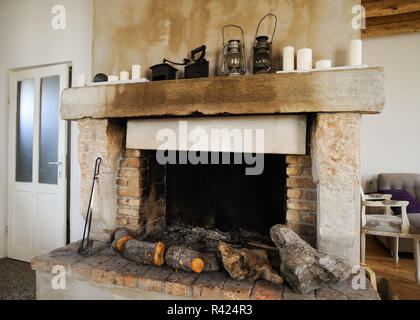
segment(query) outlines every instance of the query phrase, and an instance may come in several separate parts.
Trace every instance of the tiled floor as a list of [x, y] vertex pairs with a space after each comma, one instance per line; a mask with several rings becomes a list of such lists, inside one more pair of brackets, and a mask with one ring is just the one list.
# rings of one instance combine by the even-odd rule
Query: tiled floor
[[9, 259], [0, 259], [0, 300], [35, 300], [36, 283], [35, 278], [35, 272], [31, 270], [29, 262], [27, 263]]

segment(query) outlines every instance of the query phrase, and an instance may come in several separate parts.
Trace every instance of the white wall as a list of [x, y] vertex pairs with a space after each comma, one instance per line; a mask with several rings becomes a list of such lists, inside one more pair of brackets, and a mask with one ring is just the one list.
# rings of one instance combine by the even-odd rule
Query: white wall
[[386, 104], [383, 114], [377, 115], [364, 116], [362, 122], [362, 143], [361, 147], [362, 165], [362, 183], [367, 190], [366, 182], [380, 173], [420, 173], [420, 33], [364, 40], [364, 62], [371, 66], [385, 66], [386, 82]]
[[[92, 18], [92, 0], [0, 0], [0, 257], [4, 257], [6, 253], [6, 236], [5, 232], [6, 222], [7, 174], [7, 148], [8, 126], [7, 100], [8, 92], [8, 72], [12, 69], [64, 62], [71, 62], [73, 67], [73, 75], [84, 73], [90, 76], [91, 64]], [[71, 158], [72, 164], [71, 197], [70, 201], [71, 207], [71, 237], [72, 241], [79, 239], [81, 234], [83, 221], [80, 214], [80, 171], [77, 158], [77, 125], [72, 123], [72, 133], [71, 141], [73, 153]], [[66, 8], [67, 18], [67, 30], [53, 30], [51, 26], [51, 20], [53, 16], [51, 12], [52, 6], [60, 4]]]

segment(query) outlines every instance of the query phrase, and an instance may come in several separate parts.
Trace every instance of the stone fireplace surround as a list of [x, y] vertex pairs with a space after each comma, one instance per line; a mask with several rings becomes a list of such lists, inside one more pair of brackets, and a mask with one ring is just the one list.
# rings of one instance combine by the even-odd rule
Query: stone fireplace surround
[[[286, 158], [287, 168], [287, 209], [286, 218], [288, 226], [320, 251], [339, 257], [352, 265], [359, 265], [360, 211], [360, 123], [362, 114], [382, 112], [384, 104], [384, 74], [382, 68], [366, 68], [343, 70], [273, 75], [247, 76], [235, 78], [215, 78], [123, 85], [101, 86], [68, 89], [63, 93], [61, 115], [64, 120], [77, 120], [79, 125], [79, 158], [82, 171], [82, 215], [86, 212], [94, 160], [98, 155], [103, 158], [96, 205], [99, 209], [94, 217], [93, 233], [96, 240], [108, 241], [117, 227], [125, 227], [138, 232], [151, 232], [165, 224], [165, 177], [164, 166], [158, 166], [152, 151], [125, 148], [127, 120], [173, 117], [236, 116], [304, 115], [308, 118], [307, 147], [305, 154], [288, 154]], [[226, 90], [234, 87], [238, 90]]]

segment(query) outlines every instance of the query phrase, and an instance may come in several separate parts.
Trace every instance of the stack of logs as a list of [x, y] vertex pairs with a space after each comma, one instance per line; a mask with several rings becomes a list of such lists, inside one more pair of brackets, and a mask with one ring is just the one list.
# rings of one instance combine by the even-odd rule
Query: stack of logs
[[[134, 239], [126, 229], [118, 229], [114, 237], [113, 248], [124, 255], [124, 257], [139, 264], [161, 266], [165, 264], [176, 270], [199, 273], [204, 272], [216, 272], [220, 270], [219, 259], [216, 253], [202, 253], [185, 247], [177, 246], [172, 246], [167, 249], [163, 242], [154, 243], [145, 241], [141, 241]], [[234, 249], [224, 242], [220, 241], [218, 248], [225, 268], [233, 279], [238, 280], [256, 280], [261, 278], [279, 284], [283, 283], [283, 279], [278, 274], [271, 266], [265, 250], [261, 249], [252, 250], [244, 248], [240, 249]], [[276, 249], [269, 247], [264, 247], [267, 249]]]
[[[239, 281], [246, 280], [257, 280], [261, 278], [277, 284], [283, 283], [283, 277], [296, 293], [307, 293], [332, 283], [342, 281], [350, 277], [351, 267], [339, 259], [317, 251], [286, 226], [276, 225], [271, 228], [270, 235], [276, 247], [272, 247], [256, 243], [247, 243], [252, 247], [260, 247], [260, 249], [234, 248], [223, 241], [219, 241], [218, 248], [224, 267], [232, 278]], [[219, 258], [217, 253], [203, 253], [183, 247], [174, 245], [166, 249], [165, 244], [161, 242], [155, 243], [136, 240], [124, 229], [119, 229], [115, 234], [113, 248], [119, 251], [128, 259], [140, 264], [161, 266], [165, 263], [176, 270], [186, 271], [199, 273], [204, 272], [214, 272], [219, 271]], [[277, 250], [281, 261], [280, 270], [281, 276], [273, 269], [267, 255], [267, 250]]]

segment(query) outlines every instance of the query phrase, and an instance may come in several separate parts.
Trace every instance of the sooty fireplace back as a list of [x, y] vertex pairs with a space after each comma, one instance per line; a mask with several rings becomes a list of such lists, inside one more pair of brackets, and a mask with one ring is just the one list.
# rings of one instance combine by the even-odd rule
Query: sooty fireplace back
[[276, 224], [285, 222], [286, 180], [285, 157], [281, 155], [275, 155], [265, 154], [264, 159], [264, 170], [262, 174], [257, 176], [247, 176], [245, 172], [246, 164], [240, 165], [233, 164], [234, 155], [230, 154], [231, 160], [229, 165], [167, 165], [166, 172], [166, 217], [167, 225], [184, 224], [212, 229], [216, 228], [222, 231], [229, 231], [241, 229], [258, 232], [262, 234], [268, 234], [270, 227]]

